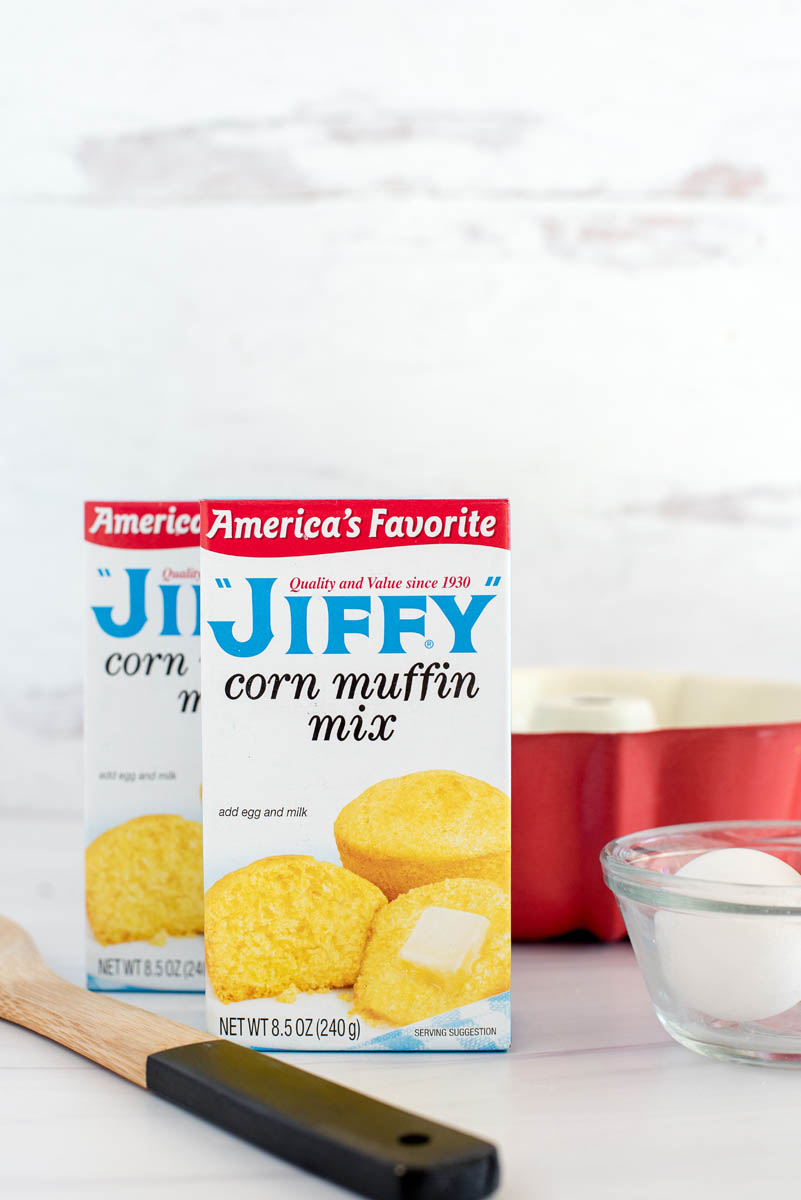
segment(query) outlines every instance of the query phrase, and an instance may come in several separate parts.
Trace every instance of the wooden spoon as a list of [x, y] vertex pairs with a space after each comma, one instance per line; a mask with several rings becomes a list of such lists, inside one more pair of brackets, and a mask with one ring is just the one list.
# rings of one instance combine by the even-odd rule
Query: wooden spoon
[[0, 915], [0, 1017], [37, 1032], [194, 1113], [307, 1170], [376, 1200], [481, 1200], [497, 1189], [499, 1174], [497, 1151], [492, 1144], [388, 1105], [257, 1052], [156, 1015], [106, 995], [90, 993], [61, 979], [46, 967], [29, 935], [20, 927]]

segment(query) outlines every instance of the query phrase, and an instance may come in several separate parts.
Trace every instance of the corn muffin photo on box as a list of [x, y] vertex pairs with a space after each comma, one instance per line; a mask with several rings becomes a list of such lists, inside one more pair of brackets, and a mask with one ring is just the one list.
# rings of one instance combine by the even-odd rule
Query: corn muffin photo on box
[[199, 657], [200, 650], [199, 509], [197, 502], [85, 502], [84, 529], [88, 589], [85, 684], [85, 780], [87, 968], [88, 986], [96, 990], [204, 990]]
[[510, 1042], [509, 515], [506, 500], [386, 500], [211, 500], [201, 502], [201, 627], [203, 708], [203, 830], [208, 1031], [262, 1049], [437, 1050], [506, 1049]]

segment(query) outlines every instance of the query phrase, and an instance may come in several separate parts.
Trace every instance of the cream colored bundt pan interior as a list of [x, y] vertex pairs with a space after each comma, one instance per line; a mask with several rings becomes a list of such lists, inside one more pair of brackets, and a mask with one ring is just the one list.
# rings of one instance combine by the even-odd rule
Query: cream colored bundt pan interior
[[689, 728], [801, 722], [801, 686], [782, 682], [658, 673], [574, 668], [534, 668], [514, 670], [512, 680], [512, 732], [538, 732], [538, 713], [543, 701], [556, 697], [639, 697], [649, 701], [653, 709], [656, 728]]

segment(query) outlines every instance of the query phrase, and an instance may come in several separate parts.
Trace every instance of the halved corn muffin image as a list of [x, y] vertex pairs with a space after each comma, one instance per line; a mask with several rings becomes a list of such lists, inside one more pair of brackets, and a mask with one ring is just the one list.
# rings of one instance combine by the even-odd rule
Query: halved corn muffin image
[[344, 807], [335, 821], [334, 833], [343, 866], [378, 885], [390, 901], [416, 887], [448, 878], [481, 878], [508, 889], [510, 869], [510, 797], [484, 781], [449, 770], [427, 770], [377, 782]]
[[370, 927], [376, 912], [387, 904], [379, 888], [342, 867], [304, 855], [285, 855], [260, 859], [219, 879], [206, 893], [206, 961], [209, 983], [222, 1003], [268, 997], [291, 1003], [299, 992], [325, 991], [353, 985], [361, 963]]
[[397, 898], [377, 913], [354, 989], [354, 1010], [366, 1017], [404, 1026], [508, 990], [510, 983], [511, 952], [510, 933], [510, 896], [507, 890], [487, 881], [471, 879], [450, 879], [416, 888]]
[[103, 946], [139, 940], [162, 944], [169, 937], [185, 937], [203, 934], [202, 828], [200, 822], [186, 819], [176, 814], [152, 814], [138, 817], [105, 831], [88, 846], [85, 857], [87, 914], [95, 940]]

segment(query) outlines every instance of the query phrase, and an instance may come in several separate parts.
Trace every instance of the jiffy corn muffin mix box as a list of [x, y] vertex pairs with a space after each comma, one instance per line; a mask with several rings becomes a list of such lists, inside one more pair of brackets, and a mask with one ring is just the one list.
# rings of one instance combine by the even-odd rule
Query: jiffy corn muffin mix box
[[204, 990], [199, 659], [200, 648], [199, 513], [198, 502], [91, 502], [85, 504], [87, 603], [85, 690], [85, 783], [87, 950], [88, 986], [96, 990]]
[[510, 1041], [510, 936], [509, 527], [507, 502], [500, 500], [203, 501], [201, 505], [201, 541], [205, 907], [208, 1030], [262, 1049], [418, 1050], [505, 1049]]

